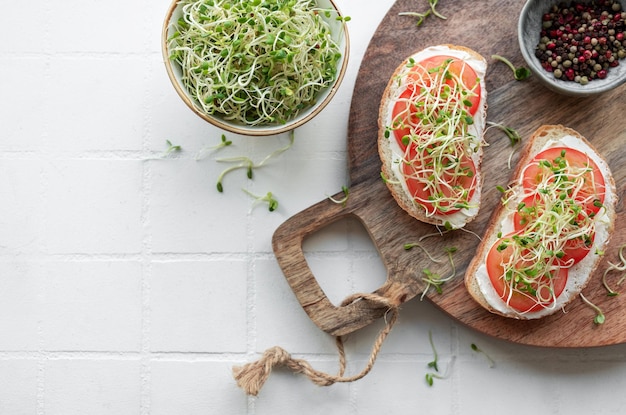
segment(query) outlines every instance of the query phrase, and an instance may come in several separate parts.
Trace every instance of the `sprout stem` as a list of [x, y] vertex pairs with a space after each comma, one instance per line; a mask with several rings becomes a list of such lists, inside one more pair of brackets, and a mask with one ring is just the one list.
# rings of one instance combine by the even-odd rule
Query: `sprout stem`
[[489, 367], [492, 368], [495, 366], [495, 361], [485, 352], [479, 348], [476, 344], [472, 343], [471, 345], [471, 349], [478, 353], [480, 353], [486, 357], [489, 362]]
[[344, 196], [342, 199], [337, 199], [332, 196], [328, 196], [329, 200], [333, 202], [334, 203], [343, 205], [345, 207], [347, 203], [349, 195], [349, 189], [346, 185], [342, 186], [342, 189]]
[[495, 55], [491, 55], [492, 59], [498, 60], [506, 64], [513, 72], [515, 80], [520, 81], [527, 79], [531, 74], [530, 70], [525, 67], [516, 67], [506, 58], [502, 56], [493, 54]]
[[[622, 272], [626, 271], [626, 258], [624, 255], [624, 249], [626, 249], [626, 244], [625, 244], [621, 246], [620, 245], [618, 257], [619, 256], [620, 263], [616, 264], [608, 262], [609, 266], [605, 271], [603, 275], [602, 282], [608, 292], [608, 296], [617, 296], [619, 293], [610, 288], [606, 278], [608, 273], [612, 271], [618, 271]], [[617, 281], [617, 285], [621, 285], [626, 277], [626, 273]]]
[[581, 292], [580, 294], [579, 294], [582, 300], [593, 309], [596, 313], [596, 315], [593, 321], [596, 325], [604, 324], [605, 320], [605, 316], [600, 308], [587, 299]]

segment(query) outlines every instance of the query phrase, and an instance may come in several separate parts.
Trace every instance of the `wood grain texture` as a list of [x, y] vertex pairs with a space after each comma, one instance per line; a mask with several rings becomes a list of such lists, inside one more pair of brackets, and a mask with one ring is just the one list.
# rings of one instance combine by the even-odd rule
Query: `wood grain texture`
[[[605, 158], [611, 167], [617, 185], [618, 199], [616, 228], [605, 257], [583, 295], [601, 308], [606, 316], [605, 325], [593, 325], [594, 310], [580, 300], [573, 301], [566, 310], [536, 321], [519, 321], [490, 314], [474, 302], [464, 288], [463, 275], [500, 196], [495, 187], [509, 183], [512, 170], [507, 168], [507, 159], [513, 150], [507, 137], [495, 129], [487, 131], [483, 168], [485, 178], [481, 211], [475, 221], [462, 230], [424, 239], [423, 243], [433, 255], [444, 257], [444, 248], [453, 246], [459, 249], [454, 255], [456, 278], [445, 285], [442, 295], [429, 290], [427, 298], [457, 321], [483, 333], [517, 343], [549, 347], [592, 347], [626, 342], [626, 294], [610, 298], [600, 281], [609, 261], [616, 262], [619, 246], [626, 244], [624, 197], [626, 193], [626, 124], [623, 119], [626, 109], [626, 86], [599, 97], [582, 99], [560, 96], [542, 87], [535, 80], [515, 81], [509, 68], [489, 58], [493, 54], [505, 55], [516, 65], [523, 65], [516, 33], [517, 18], [523, 1], [441, 2], [437, 10], [447, 17], [446, 21], [430, 17], [418, 28], [414, 18], [398, 15], [403, 11], [417, 11], [418, 4], [410, 0], [398, 0], [381, 22], [366, 51], [355, 85], [348, 127], [348, 164], [351, 182], [349, 199], [346, 207], [324, 200], [289, 219], [276, 230], [273, 240], [274, 252], [289, 283], [308, 315], [322, 330], [335, 335], [345, 334], [367, 325], [384, 314], [385, 308], [362, 300], [345, 307], [332, 305], [319, 286], [304, 259], [301, 246], [303, 239], [333, 222], [350, 215], [359, 219], [368, 231], [388, 272], [386, 283], [376, 292], [398, 305], [423, 293], [422, 270], [428, 268], [442, 275], [451, 275], [452, 269], [449, 263], [435, 264], [420, 249], [404, 250], [403, 245], [437, 231], [436, 227], [416, 221], [398, 207], [380, 177], [380, 161], [377, 150], [377, 115], [383, 90], [395, 68], [410, 54], [431, 45], [449, 43], [470, 47], [487, 58], [488, 120], [515, 128], [525, 139], [542, 124], [562, 124], [582, 133]], [[511, 160], [517, 162], [518, 148]], [[610, 275], [614, 282], [622, 275]], [[460, 4], [472, 6], [462, 9]]]

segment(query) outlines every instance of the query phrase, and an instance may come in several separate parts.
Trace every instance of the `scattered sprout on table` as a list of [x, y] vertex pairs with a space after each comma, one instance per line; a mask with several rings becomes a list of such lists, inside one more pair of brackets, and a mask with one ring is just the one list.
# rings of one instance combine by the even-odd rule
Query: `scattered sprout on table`
[[516, 67], [506, 58], [500, 55], [495, 54], [490, 57], [495, 60], [503, 62], [505, 64], [512, 70], [515, 80], [520, 81], [524, 80], [530, 77], [531, 73], [529, 69], [523, 66]]
[[215, 159], [219, 162], [232, 163], [237, 163], [223, 170], [218, 177], [216, 185], [218, 192], [223, 192], [223, 180], [226, 174], [236, 170], [245, 168], [247, 177], [252, 180], [253, 176], [253, 170], [262, 167], [271, 159], [278, 156], [292, 147], [295, 139], [295, 134], [292, 130], [289, 135], [289, 143], [285, 146], [278, 149], [267, 155], [264, 159], [257, 163], [247, 156], [241, 156]]
[[608, 292], [607, 296], [617, 296], [619, 293], [610, 287], [607, 280], [607, 276], [610, 272], [614, 271], [625, 272], [617, 282], [616, 285], [621, 285], [626, 278], [626, 258], [624, 255], [624, 249], [626, 249], [626, 244], [619, 247], [618, 257], [620, 261], [619, 263], [614, 263], [608, 262], [609, 265], [605, 271], [603, 275], [602, 280], [604, 286]]
[[221, 134], [221, 143], [211, 146], [206, 146], [201, 149], [198, 153], [195, 158], [196, 160], [200, 160], [205, 158], [211, 153], [225, 147], [232, 145], [232, 141], [227, 139], [225, 134]]
[[271, 212], [275, 211], [278, 207], [278, 202], [273, 195], [272, 192], [267, 192], [265, 196], [260, 196], [256, 195], [249, 191], [245, 189], [242, 189], [245, 193], [254, 198], [254, 203], [256, 204], [258, 203], [267, 202], [269, 211]]
[[347, 203], [349, 195], [349, 189], [346, 185], [342, 186], [342, 191], [344, 195], [344, 197], [340, 199], [337, 199], [332, 196], [328, 196], [329, 200], [333, 202], [334, 203], [343, 205], [345, 207]]
[[447, 17], [443, 15], [436, 10], [437, 5], [439, 0], [428, 0], [429, 8], [426, 12], [400, 12], [399, 15], [402, 16], [410, 16], [418, 18], [416, 24], [418, 27], [422, 25], [426, 18], [431, 14], [443, 20], [447, 19]]
[[596, 313], [596, 315], [593, 320], [594, 324], [599, 325], [603, 324], [605, 321], [605, 316], [603, 312], [597, 305], [593, 303], [589, 300], [581, 293], [579, 294], [584, 303], [585, 303], [593, 309]]
[[495, 366], [495, 362], [488, 354], [478, 347], [475, 343], [471, 343], [471, 346], [470, 346], [472, 350], [485, 356], [485, 357], [489, 362], [489, 367], [493, 368]]

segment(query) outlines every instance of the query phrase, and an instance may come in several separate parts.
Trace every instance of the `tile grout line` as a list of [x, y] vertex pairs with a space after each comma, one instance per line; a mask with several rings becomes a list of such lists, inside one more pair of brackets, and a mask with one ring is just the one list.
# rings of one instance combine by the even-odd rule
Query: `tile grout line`
[[[150, 201], [152, 172], [150, 158], [143, 158], [139, 161], [142, 165], [141, 200], [141, 220], [143, 236], [142, 242], [141, 263], [141, 324], [140, 347], [140, 414], [147, 415], [151, 414], [151, 372], [150, 343], [151, 339], [150, 332], [151, 327], [150, 296], [150, 278], [152, 274], [152, 237], [149, 224], [150, 218]], [[145, 90], [143, 97], [144, 101], [142, 106], [143, 110], [142, 147], [142, 154], [150, 154], [151, 121], [150, 104], [152, 102], [150, 89], [148, 86], [154, 75], [152, 70], [148, 68], [143, 79]], [[147, 31], [149, 24], [148, 19], [144, 19]]]
[[[38, 340], [37, 355], [36, 404], [37, 415], [45, 415], [46, 375], [46, 365], [48, 358], [45, 349], [45, 342], [44, 315], [37, 315], [37, 336]], [[46, 169], [42, 167], [39, 174], [41, 189], [40, 199], [42, 206], [46, 206], [49, 199], [49, 194], [48, 177], [46, 174]], [[44, 50], [51, 51], [50, 32], [50, 23], [53, 19], [49, 18], [44, 22], [42, 41]], [[51, 77], [52, 54], [46, 53], [44, 62], [45, 62], [43, 78], [49, 81]], [[46, 241], [44, 236], [40, 236], [37, 245], [38, 255], [44, 255], [46, 251]], [[43, 209], [40, 221], [41, 230], [40, 235], [45, 235], [45, 229], [47, 225], [47, 210]], [[49, 113], [46, 114], [42, 121], [46, 126], [43, 130], [44, 137], [49, 138], [48, 128], [50, 124]], [[38, 288], [38, 294], [42, 300], [45, 298], [46, 291], [45, 284], [41, 284]], [[49, 87], [44, 91], [44, 100], [51, 102], [52, 99]], [[44, 14], [49, 17], [53, 14], [51, 6], [47, 3], [45, 7]], [[37, 269], [43, 276], [46, 272], [45, 267], [40, 264]], [[51, 85], [48, 81], [46, 84]]]
[[[249, 358], [255, 355], [255, 351], [257, 344], [256, 294], [256, 280], [255, 272], [257, 260], [254, 255], [254, 235], [253, 216], [250, 209], [246, 216], [246, 234], [247, 238], [246, 249], [246, 253], [249, 259], [247, 264], [246, 277], [246, 321], [247, 336], [246, 355]], [[256, 399], [248, 395], [246, 413], [248, 415], [254, 415], [256, 412]], [[248, 180], [245, 187], [249, 190], [251, 184]], [[247, 149], [249, 149], [249, 142], [246, 142]]]

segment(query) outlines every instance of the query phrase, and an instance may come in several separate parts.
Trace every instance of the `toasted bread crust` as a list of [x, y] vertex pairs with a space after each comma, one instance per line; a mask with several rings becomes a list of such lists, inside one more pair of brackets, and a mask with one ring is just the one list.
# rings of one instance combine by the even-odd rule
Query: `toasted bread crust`
[[[418, 51], [406, 59], [396, 68], [387, 85], [382, 96], [378, 120], [379, 131], [378, 142], [378, 149], [382, 164], [382, 175], [388, 179], [386, 183], [392, 195], [400, 207], [413, 217], [423, 222], [435, 225], [444, 225], [450, 220], [450, 216], [442, 215], [427, 215], [424, 207], [416, 203], [403, 186], [396, 178], [392, 167], [394, 158], [393, 151], [390, 145], [389, 138], [385, 136], [385, 131], [388, 126], [389, 113], [392, 101], [398, 90], [398, 79], [407, 69], [408, 60], [423, 51]], [[459, 219], [460, 223], [456, 228], [464, 226], [476, 217], [480, 205], [482, 184], [483, 180], [480, 168], [482, 160], [482, 148], [479, 148], [476, 165], [476, 189], [470, 203], [477, 207], [469, 213], [462, 213], [463, 217]], [[467, 47], [449, 44], [443, 44], [436, 47], [447, 48], [453, 51], [465, 52], [474, 59], [480, 61], [486, 70], [487, 62], [479, 53]], [[480, 125], [484, 126], [486, 121], [487, 105], [487, 94], [485, 81], [481, 77], [481, 109], [476, 113], [481, 115]], [[477, 139], [482, 143], [484, 131], [483, 127], [479, 132]]]
[[[468, 266], [465, 276], [465, 284], [469, 293], [477, 303], [492, 313], [508, 317], [520, 319], [530, 319], [539, 318], [553, 313], [563, 308], [579, 295], [591, 278], [601, 259], [601, 255], [594, 255], [595, 260], [591, 261], [585, 268], [576, 268], [577, 275], [572, 275], [574, 268], [570, 270], [569, 278], [576, 278], [577, 282], [573, 288], [562, 294], [559, 298], [559, 307], [539, 313], [520, 314], [512, 310], [508, 311], [497, 310], [489, 303], [479, 285], [477, 276], [480, 266], [485, 263], [487, 254], [492, 245], [498, 238], [502, 221], [508, 213], [506, 208], [501, 203], [494, 212], [486, 229], [482, 240], [477, 249], [473, 259]], [[604, 176], [606, 199], [604, 204], [608, 221], [608, 237], [595, 245], [595, 250], [603, 250], [608, 246], [615, 224], [617, 195], [614, 179], [607, 163], [587, 139], [575, 130], [559, 125], [543, 125], [533, 133], [521, 154], [517, 166], [512, 175], [513, 180], [512, 185], [517, 184], [524, 168], [541, 149], [552, 139], [556, 140], [565, 136], [571, 136], [583, 143], [594, 153], [594, 159], [600, 160], [599, 167]]]

